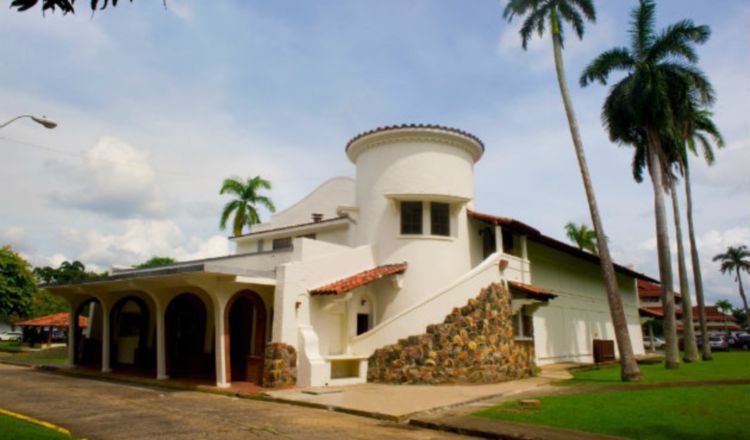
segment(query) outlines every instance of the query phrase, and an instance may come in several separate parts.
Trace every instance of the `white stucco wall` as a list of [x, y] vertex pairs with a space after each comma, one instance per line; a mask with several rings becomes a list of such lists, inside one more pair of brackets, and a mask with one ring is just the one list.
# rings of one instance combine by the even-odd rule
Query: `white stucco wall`
[[[534, 315], [535, 347], [538, 364], [567, 361], [584, 362], [593, 362], [592, 339], [615, 339], [606, 292], [599, 266], [529, 240], [528, 248], [533, 285], [542, 288], [547, 289], [559, 295], [546, 306], [538, 309]], [[638, 312], [638, 301], [635, 279], [618, 273], [617, 278], [633, 347], [636, 354], [644, 354], [643, 342]]]

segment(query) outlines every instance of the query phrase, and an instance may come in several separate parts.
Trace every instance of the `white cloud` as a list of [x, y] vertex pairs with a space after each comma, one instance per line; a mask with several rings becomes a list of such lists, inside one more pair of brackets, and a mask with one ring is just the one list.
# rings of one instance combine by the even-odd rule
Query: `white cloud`
[[176, 223], [170, 220], [153, 220], [134, 219], [121, 222], [118, 232], [104, 233], [92, 230], [83, 231], [78, 229], [65, 228], [60, 231], [60, 241], [74, 254], [75, 258], [101, 270], [114, 265], [130, 265], [145, 261], [153, 256], [165, 256], [172, 257], [180, 261], [220, 256], [229, 254], [229, 245], [226, 237], [215, 235], [205, 239], [195, 236], [187, 237]]
[[166, 204], [161, 198], [159, 190], [156, 184], [155, 171], [150, 162], [148, 155], [138, 150], [124, 141], [111, 137], [102, 137], [95, 145], [84, 154], [83, 164], [71, 167], [62, 165], [58, 162], [53, 162], [53, 167], [58, 167], [72, 184], [73, 189], [52, 192], [49, 197], [55, 204], [65, 207], [92, 211], [112, 217], [121, 218], [144, 216], [151, 217], [163, 215], [166, 209]]

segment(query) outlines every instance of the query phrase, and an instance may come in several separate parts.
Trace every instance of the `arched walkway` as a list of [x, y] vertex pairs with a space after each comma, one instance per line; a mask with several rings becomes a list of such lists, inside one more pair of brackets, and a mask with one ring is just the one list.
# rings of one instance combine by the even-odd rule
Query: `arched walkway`
[[120, 299], [112, 308], [110, 316], [110, 364], [115, 370], [145, 372], [155, 371], [155, 359], [153, 347], [148, 344], [150, 316], [149, 309], [144, 299], [131, 295]]
[[225, 311], [225, 327], [227, 367], [227, 381], [247, 381], [262, 385], [263, 366], [265, 354], [266, 336], [266, 323], [267, 317], [265, 305], [261, 297], [256, 292], [245, 290], [235, 294], [227, 304]]
[[[91, 298], [86, 300], [77, 307], [74, 312], [75, 314], [73, 334], [74, 346], [75, 350], [74, 355], [74, 362], [76, 366], [97, 368], [101, 369], [102, 353], [102, 343], [103, 339], [102, 330], [103, 309], [101, 303], [95, 298]], [[80, 316], [87, 319], [87, 325], [84, 329], [78, 325]]]
[[183, 293], [174, 298], [169, 304], [166, 310], [165, 320], [166, 336], [166, 365], [168, 374], [172, 377], [215, 378], [214, 355], [214, 343], [211, 344], [207, 352], [206, 348], [207, 334], [207, 313], [205, 304], [197, 295], [190, 293]]

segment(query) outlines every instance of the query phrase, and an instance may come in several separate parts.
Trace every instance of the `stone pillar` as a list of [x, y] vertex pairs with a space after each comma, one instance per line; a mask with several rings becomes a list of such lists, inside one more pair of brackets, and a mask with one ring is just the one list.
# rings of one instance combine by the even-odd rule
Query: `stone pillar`
[[110, 323], [110, 311], [109, 307], [100, 301], [102, 310], [102, 361], [101, 363], [102, 367], [101, 372], [106, 373], [111, 372], [110, 359], [110, 344], [111, 340]]
[[74, 304], [70, 304], [71, 308], [71, 311], [69, 315], [68, 338], [68, 363], [70, 367], [74, 367], [75, 365], [76, 340], [76, 336], [78, 332], [78, 321], [76, 313], [76, 308]]
[[229, 387], [230, 385], [227, 375], [228, 364], [227, 366], [226, 350], [227, 338], [225, 334], [225, 327], [224, 310], [226, 303], [223, 301], [218, 301], [215, 303], [217, 306], [215, 312], [215, 360], [216, 386], [222, 388]]
[[157, 380], [164, 380], [169, 378], [166, 369], [166, 347], [165, 324], [165, 309], [161, 301], [160, 301], [154, 296], [153, 296], [156, 307], [156, 313], [155, 317], [156, 325], [156, 347], [157, 369]]

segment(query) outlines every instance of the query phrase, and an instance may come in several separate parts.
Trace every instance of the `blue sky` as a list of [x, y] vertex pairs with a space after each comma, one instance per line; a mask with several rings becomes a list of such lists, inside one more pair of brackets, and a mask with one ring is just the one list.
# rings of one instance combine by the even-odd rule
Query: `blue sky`
[[[472, 132], [484, 141], [488, 150], [476, 168], [478, 210], [518, 218], [561, 240], [566, 221], [588, 222], [587, 209], [555, 79], [549, 39], [535, 40], [525, 52], [521, 50], [517, 23], [507, 24], [501, 17], [504, 2], [443, 0], [220, 2], [168, 0], [166, 11], [159, 0], [137, 0], [91, 15], [82, 0], [77, 16], [46, 15], [37, 10], [19, 13], [0, 7], [0, 103], [0, 120], [22, 113], [46, 114], [61, 124], [49, 131], [24, 120], [1, 130], [0, 242], [12, 244], [38, 266], [76, 258], [96, 268], [139, 262], [153, 255], [170, 255], [183, 259], [228, 253], [226, 234], [218, 229], [218, 215], [225, 200], [217, 193], [223, 177], [262, 175], [275, 184], [271, 195], [280, 209], [289, 205], [331, 176], [355, 173], [342, 151], [347, 140], [360, 132], [386, 124], [417, 122], [445, 124]], [[727, 298], [739, 304], [732, 278], [720, 275], [709, 257], [731, 245], [750, 242], [750, 74], [750, 4], [746, 1], [663, 0], [657, 4], [658, 28], [686, 17], [711, 26], [714, 35], [699, 51], [701, 64], [719, 92], [715, 118], [728, 143], [711, 169], [694, 161], [696, 219], [709, 299]], [[598, 1], [598, 23], [589, 26], [582, 43], [569, 34], [564, 55], [570, 84], [608, 236], [617, 260], [653, 275], [657, 274], [651, 189], [647, 181], [639, 186], [630, 178], [630, 150], [610, 144], [598, 118], [607, 88], [597, 85], [582, 89], [576, 83], [583, 67], [601, 51], [627, 43], [628, 14], [636, 1]]]

